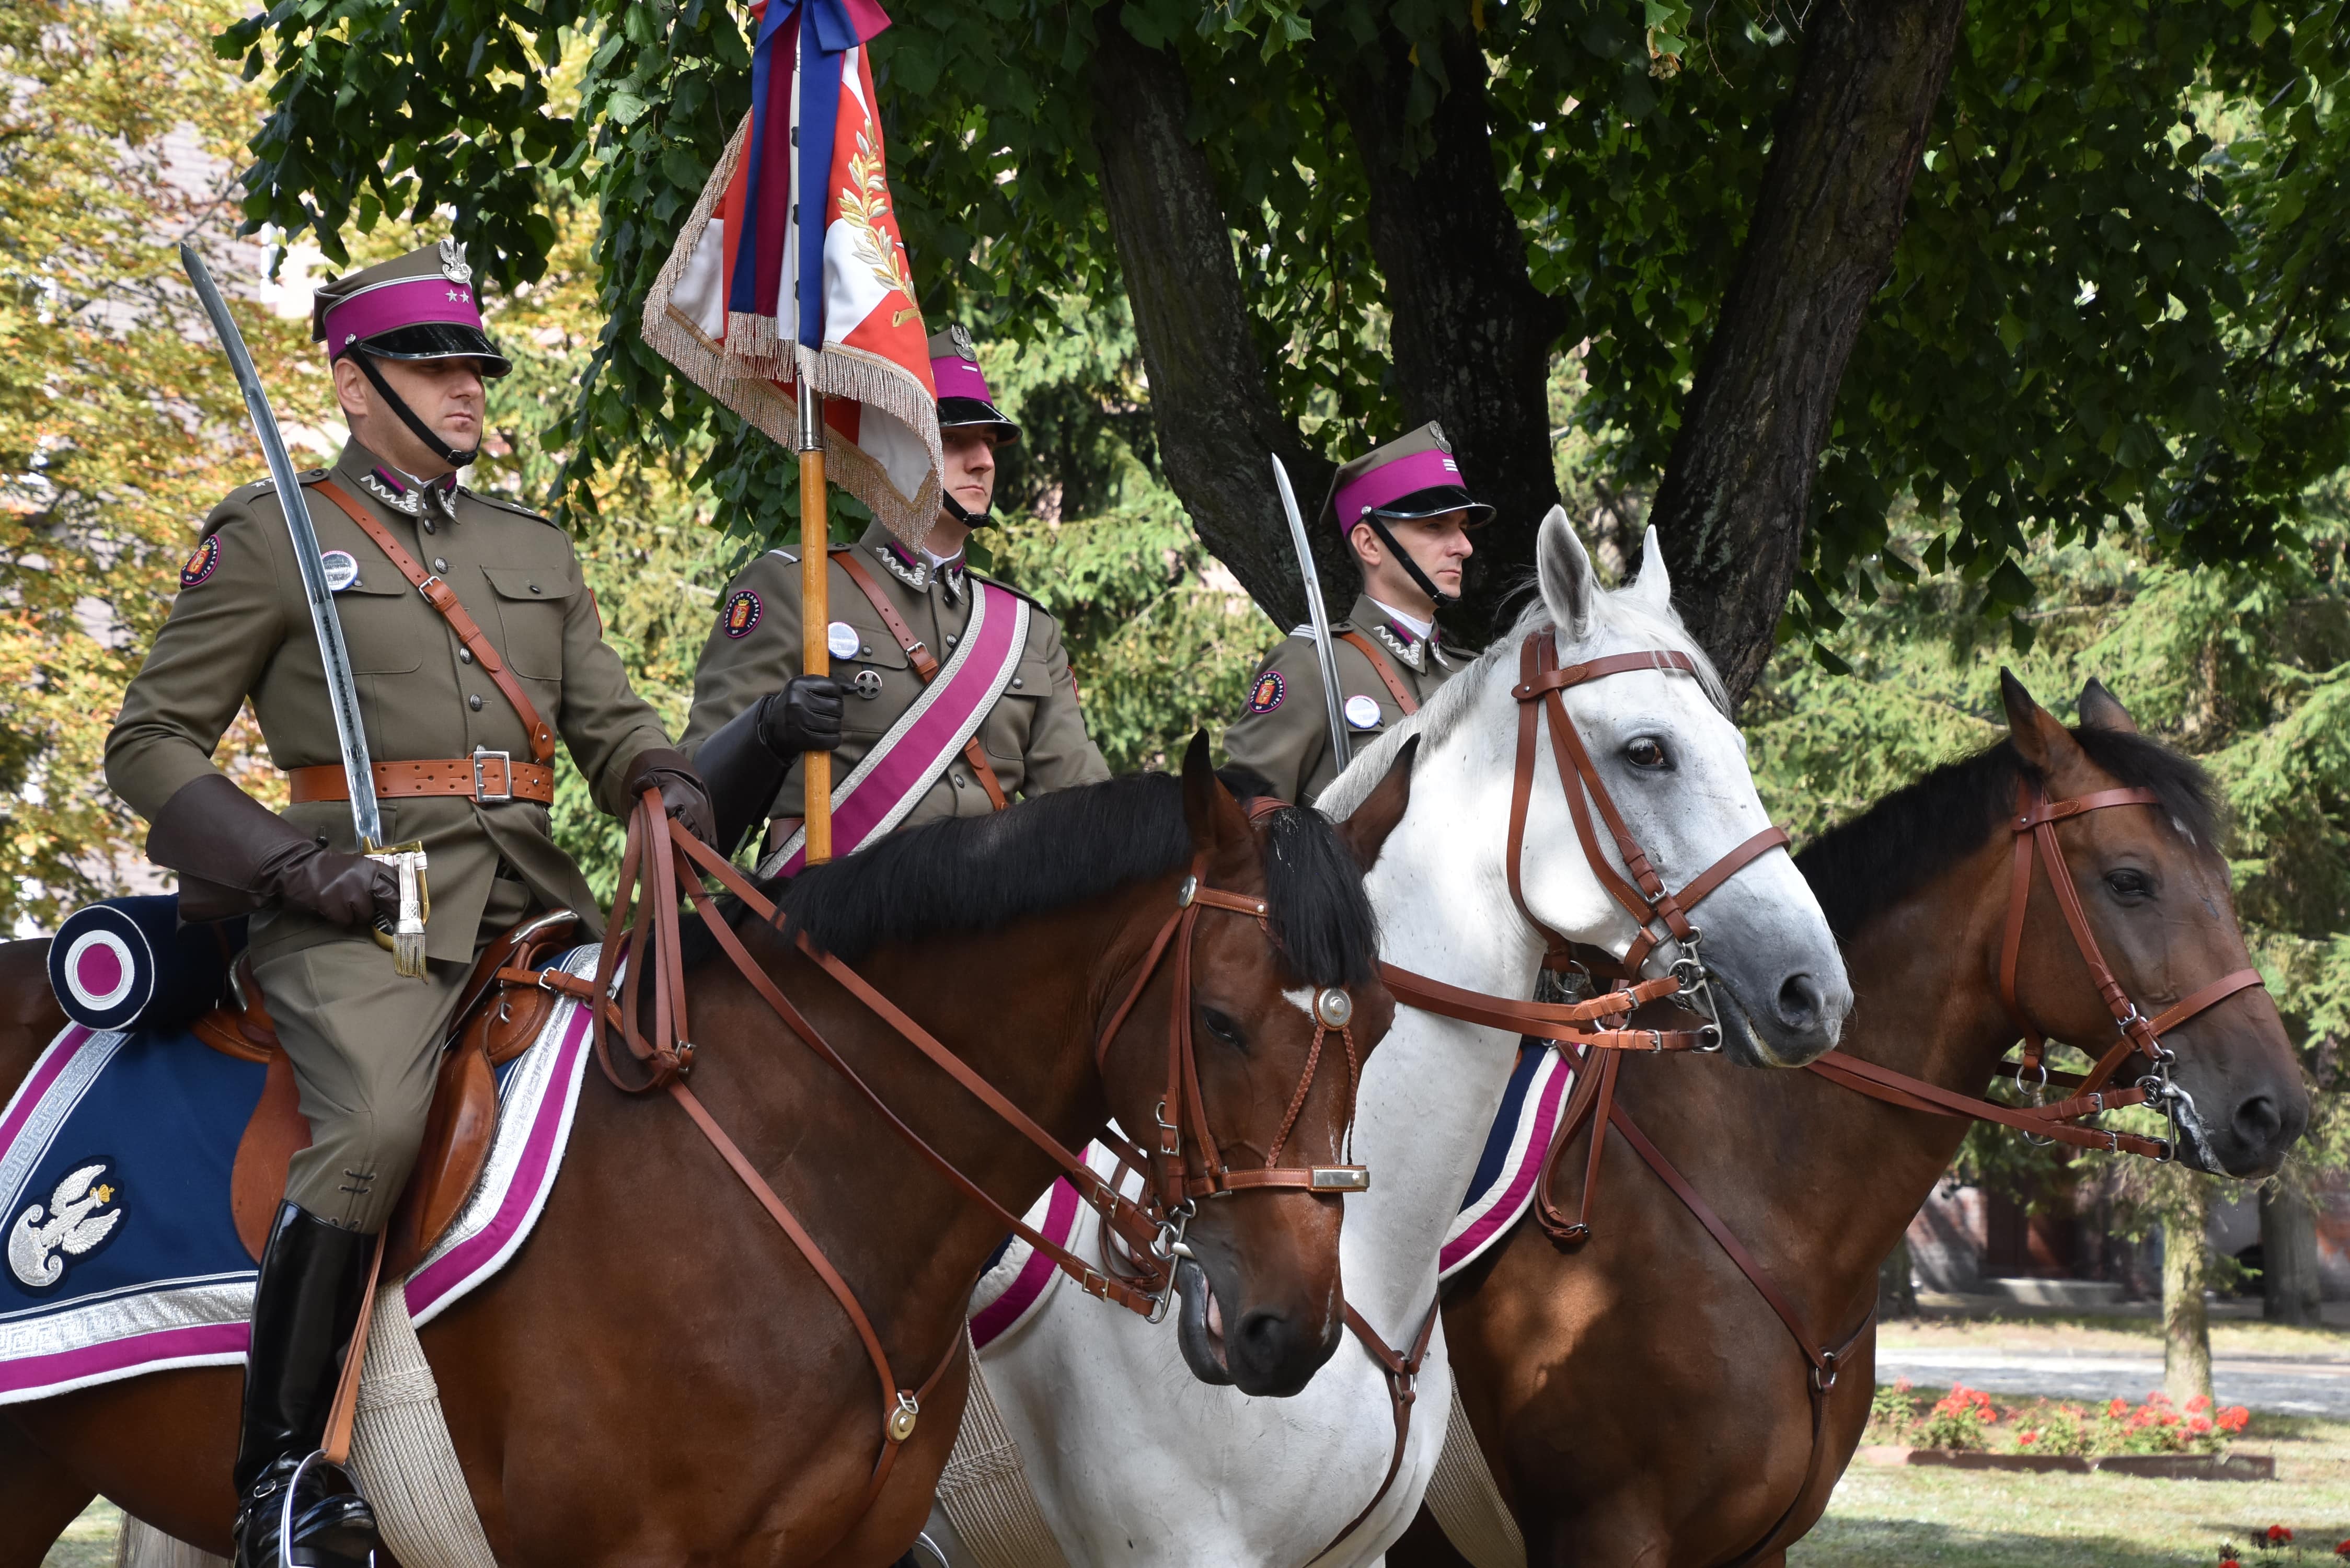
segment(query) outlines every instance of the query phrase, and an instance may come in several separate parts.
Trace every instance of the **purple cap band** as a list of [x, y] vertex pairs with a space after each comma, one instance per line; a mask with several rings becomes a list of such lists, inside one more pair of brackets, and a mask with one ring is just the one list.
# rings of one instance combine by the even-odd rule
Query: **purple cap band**
[[455, 282], [441, 275], [404, 279], [366, 289], [328, 308], [323, 325], [331, 362], [358, 343], [402, 327], [425, 324], [452, 324], [481, 329], [484, 322], [471, 284]]
[[1336, 509], [1343, 533], [1350, 533], [1364, 513], [1418, 491], [1439, 486], [1462, 486], [1460, 468], [1450, 454], [1432, 450], [1410, 453], [1365, 473], [1340, 489], [1336, 499]]
[[960, 397], [992, 402], [992, 397], [980, 366], [957, 355], [936, 357], [931, 362], [939, 398]]

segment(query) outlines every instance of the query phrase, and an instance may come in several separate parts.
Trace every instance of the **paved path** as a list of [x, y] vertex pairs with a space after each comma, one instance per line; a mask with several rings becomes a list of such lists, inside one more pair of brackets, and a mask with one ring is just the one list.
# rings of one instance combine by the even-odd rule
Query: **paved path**
[[[1903, 1376], [1917, 1384], [1945, 1386], [1957, 1382], [1995, 1393], [2037, 1395], [2090, 1400], [2124, 1397], [2136, 1402], [2162, 1385], [2163, 1366], [2159, 1355], [2139, 1355], [2105, 1352], [2012, 1351], [1952, 1347], [1878, 1349], [1876, 1357], [1877, 1377], [1883, 1385]], [[2251, 1355], [2214, 1357], [2214, 1395], [2220, 1403], [2284, 1413], [2350, 1418], [2350, 1360]]]

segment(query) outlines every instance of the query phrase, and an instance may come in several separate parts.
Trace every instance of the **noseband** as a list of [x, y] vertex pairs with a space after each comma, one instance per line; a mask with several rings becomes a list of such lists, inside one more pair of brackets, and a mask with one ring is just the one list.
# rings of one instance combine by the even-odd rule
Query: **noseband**
[[[1348, 1071], [1347, 1127], [1351, 1137], [1357, 1055], [1351, 1032], [1352, 999], [1345, 990], [1326, 987], [1315, 997], [1315, 1033], [1301, 1080], [1262, 1168], [1226, 1169], [1209, 1126], [1193, 1047], [1192, 952], [1200, 911], [1211, 908], [1253, 916], [1271, 940], [1264, 900], [1203, 886], [1204, 857], [1196, 857], [1134, 979], [1095, 1045], [1097, 1069], [1169, 953], [1173, 953], [1168, 1089], [1159, 1106], [1159, 1184], [1149, 1208], [1130, 1200], [847, 965], [798, 935], [798, 950], [1059, 1167], [1075, 1189], [1145, 1264], [1133, 1278], [1105, 1273], [1027, 1225], [905, 1123], [775, 984], [717, 908], [695, 869], [713, 878], [764, 921], [777, 923], [777, 907], [733, 866], [665, 815], [658, 792], [648, 791], [631, 815], [610, 921], [593, 980], [552, 971], [500, 970], [498, 981], [553, 990], [590, 1004], [596, 1056], [608, 1079], [625, 1093], [668, 1092], [806, 1259], [854, 1326], [884, 1391], [883, 1443], [864, 1499], [869, 1510], [933, 1389], [968, 1340], [960, 1331], [919, 1388], [900, 1385], [868, 1314], [813, 1237], [687, 1085], [696, 1049], [689, 1035], [677, 904], [685, 897], [744, 980], [793, 1033], [849, 1084], [928, 1164], [1092, 1294], [1158, 1322], [1168, 1309], [1176, 1255], [1195, 1199], [1260, 1189], [1334, 1195], [1367, 1189], [1367, 1171], [1358, 1165], [1280, 1166], [1277, 1158], [1311, 1088], [1329, 1032], [1342, 1035]], [[655, 1028], [650, 1040], [637, 1030], [639, 995], [650, 973]], [[617, 1033], [637, 1072], [622, 1074], [610, 1047]], [[1187, 1151], [1180, 1128], [1188, 1122], [1194, 1138]]]

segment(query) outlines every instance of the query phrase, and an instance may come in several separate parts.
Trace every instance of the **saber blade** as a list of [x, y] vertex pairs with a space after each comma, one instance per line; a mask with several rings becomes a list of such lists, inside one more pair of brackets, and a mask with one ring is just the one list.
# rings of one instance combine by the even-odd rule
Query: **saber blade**
[[1351, 761], [1351, 746], [1343, 713], [1334, 641], [1319, 583], [1318, 571], [1291, 481], [1279, 456], [1274, 455], [1272, 466], [1300, 567], [1322, 681], [1333, 759], [1337, 771], [1343, 772]]
[[223, 295], [192, 244], [181, 244], [182, 265], [220, 340], [241, 391], [286, 519], [323, 665], [327, 690], [346, 777], [355, 832], [362, 851], [394, 865], [401, 881], [401, 917], [393, 934], [378, 937], [393, 950], [396, 971], [405, 976], [423, 975], [422, 851], [414, 845], [390, 851], [384, 844], [380, 807], [351, 666], [307, 499], [251, 356]]

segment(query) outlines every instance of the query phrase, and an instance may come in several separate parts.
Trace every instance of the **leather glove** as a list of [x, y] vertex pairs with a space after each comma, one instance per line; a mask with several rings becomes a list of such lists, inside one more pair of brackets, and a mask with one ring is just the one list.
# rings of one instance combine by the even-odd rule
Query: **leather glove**
[[775, 756], [787, 763], [803, 752], [837, 750], [841, 741], [846, 685], [828, 676], [796, 675], [783, 689], [760, 700], [757, 738]]
[[670, 748], [652, 748], [638, 754], [626, 770], [626, 791], [632, 803], [649, 788], [659, 790], [666, 815], [676, 820], [703, 844], [717, 847], [717, 832], [710, 796], [700, 775], [684, 753]]
[[151, 827], [147, 851], [152, 861], [182, 873], [182, 918], [194, 921], [224, 919], [279, 904], [291, 905], [348, 930], [399, 915], [398, 876], [391, 867], [360, 855], [328, 848], [260, 805], [223, 774], [208, 774], [192, 780], [170, 797]]

